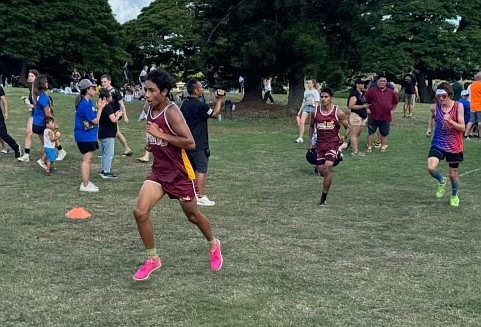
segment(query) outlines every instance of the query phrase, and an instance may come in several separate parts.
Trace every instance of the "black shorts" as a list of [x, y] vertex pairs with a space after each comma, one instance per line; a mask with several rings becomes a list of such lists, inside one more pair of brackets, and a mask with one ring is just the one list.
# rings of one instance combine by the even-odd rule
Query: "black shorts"
[[32, 132], [39, 135], [43, 135], [45, 128], [45, 126], [32, 125]]
[[459, 163], [463, 161], [463, 152], [456, 153], [452, 153], [444, 151], [435, 146], [431, 146], [430, 150], [429, 151], [428, 157], [434, 157], [439, 159], [440, 160], [444, 160], [444, 158], [449, 165], [449, 166], [453, 168], [457, 168], [459, 165]]
[[379, 131], [382, 136], [388, 136], [390, 132], [390, 123], [389, 121], [379, 120], [373, 120], [369, 119], [367, 123], [368, 129], [368, 133], [371, 135], [375, 133], [379, 127]]
[[93, 152], [98, 149], [99, 149], [99, 146], [97, 141], [94, 141], [90, 142], [77, 142], [77, 145], [79, 150], [81, 154], [84, 154], [89, 152]]
[[208, 165], [208, 159], [210, 155], [210, 150], [208, 149], [206, 150], [202, 150], [198, 151], [190, 152], [187, 153], [190, 161], [195, 172], [206, 173], [207, 173]]

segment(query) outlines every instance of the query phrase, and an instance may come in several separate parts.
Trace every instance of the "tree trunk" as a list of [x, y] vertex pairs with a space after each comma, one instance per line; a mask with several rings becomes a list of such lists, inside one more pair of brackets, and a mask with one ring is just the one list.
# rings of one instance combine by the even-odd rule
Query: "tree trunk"
[[19, 84], [26, 86], [28, 85], [26, 77], [27, 75], [27, 66], [25, 61], [24, 60], [22, 61], [21, 70], [19, 76]]
[[[422, 103], [432, 103], [433, 99], [432, 79], [427, 77], [428, 76], [427, 72], [423, 71], [418, 71], [420, 72], [416, 74], [416, 78], [418, 83], [418, 90], [421, 104]], [[427, 80], [427, 85], [426, 83]]]
[[300, 78], [296, 76], [291, 76], [293, 77], [289, 77], [289, 89], [288, 100], [287, 105], [290, 107], [300, 107], [303, 100], [304, 92], [304, 82], [303, 78]]
[[244, 94], [243, 98], [240, 102], [252, 102], [250, 101], [261, 102], [262, 100], [262, 81], [261, 77], [257, 74], [253, 73], [249, 73], [249, 74], [245, 76], [244, 87]]

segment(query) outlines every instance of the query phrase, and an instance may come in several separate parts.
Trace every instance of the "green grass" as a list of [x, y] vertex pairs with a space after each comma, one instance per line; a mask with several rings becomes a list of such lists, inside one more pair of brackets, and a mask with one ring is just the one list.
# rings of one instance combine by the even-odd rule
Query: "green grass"
[[[218, 274], [210, 273], [206, 243], [197, 229], [187, 221], [176, 202], [164, 198], [153, 210], [152, 219], [163, 266], [145, 282], [133, 282], [132, 275], [145, 258], [132, 213], [140, 187], [150, 166], [135, 162], [135, 156], [143, 153], [144, 125], [136, 121], [140, 104], [128, 104], [130, 123], [121, 127], [135, 153], [133, 158], [114, 157], [113, 168], [120, 177], [115, 181], [103, 181], [98, 175], [100, 158], [95, 158], [92, 179], [100, 188], [99, 194], [80, 194], [80, 155], [72, 139], [73, 101], [72, 96], [53, 94], [56, 115], [63, 137], [62, 142], [68, 154], [53, 176], [45, 176], [34, 160], [28, 163], [16, 162], [12, 155], [0, 155], [0, 180], [2, 184], [0, 247], [0, 326], [380, 326], [477, 326], [481, 324], [480, 206], [479, 195], [481, 140], [465, 141], [465, 161], [460, 168], [460, 208], [449, 207], [448, 196], [441, 200], [434, 198], [436, 183], [425, 170], [429, 141], [424, 135], [428, 114], [428, 105], [417, 105], [414, 119], [401, 119], [402, 106], [395, 114], [388, 152], [375, 151], [364, 158], [354, 158], [346, 154], [345, 160], [336, 168], [327, 208], [317, 207], [322, 179], [313, 175], [313, 168], [305, 160], [305, 146], [293, 143], [298, 133], [292, 116], [263, 119], [244, 117], [210, 121], [211, 158], [206, 192], [216, 203], [215, 207], [201, 208], [212, 224], [216, 236], [223, 240], [224, 266]], [[6, 88], [10, 109], [9, 131], [22, 145], [27, 114], [19, 98], [27, 90]], [[68, 220], [64, 214], [74, 206], [82, 206], [92, 213], [92, 218], [81, 221]], [[33, 159], [38, 157], [39, 141], [33, 139]], [[443, 162], [440, 169], [446, 174], [448, 166]], [[361, 140], [363, 151], [366, 137], [364, 130]], [[116, 154], [123, 152], [117, 142]], [[345, 98], [337, 101], [344, 107]]]

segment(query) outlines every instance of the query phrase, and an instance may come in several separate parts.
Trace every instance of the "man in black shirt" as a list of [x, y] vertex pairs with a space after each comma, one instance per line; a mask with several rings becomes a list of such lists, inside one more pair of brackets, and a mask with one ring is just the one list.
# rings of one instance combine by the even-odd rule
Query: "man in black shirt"
[[0, 138], [4, 140], [14, 151], [15, 155], [15, 159], [20, 157], [20, 148], [16, 141], [8, 134], [5, 122], [6, 119], [7, 121], [9, 116], [8, 107], [8, 102], [7, 102], [3, 87], [1, 85], [0, 88], [0, 96], [1, 102], [3, 105], [3, 113], [0, 106]]
[[[114, 88], [111, 84], [111, 78], [109, 74], [105, 74], [101, 76], [101, 81], [102, 87], [108, 90], [112, 96], [112, 100], [111, 105], [114, 111], [123, 111], [123, 116], [122, 114], [125, 124], [129, 123], [129, 121], [124, 103], [123, 102], [122, 95], [118, 89]], [[124, 136], [121, 132], [117, 123], [117, 132], [116, 136], [124, 148], [124, 152], [121, 156], [131, 156], [133, 153], [126, 140]]]
[[196, 179], [198, 188], [197, 197], [197, 204], [200, 205], [210, 206], [216, 203], [210, 200], [204, 195], [205, 181], [205, 176], [207, 172], [208, 164], [208, 159], [210, 154], [208, 138], [208, 124], [207, 122], [209, 118], [216, 118], [220, 114], [222, 106], [222, 99], [224, 92], [223, 90], [216, 90], [216, 96], [217, 98], [214, 109], [211, 108], [204, 102], [200, 100], [203, 94], [203, 88], [201, 83], [197, 80], [188, 80], [187, 87], [188, 96], [183, 102], [180, 108], [184, 116], [194, 138], [196, 145], [195, 151], [187, 151], [190, 160], [195, 171]]

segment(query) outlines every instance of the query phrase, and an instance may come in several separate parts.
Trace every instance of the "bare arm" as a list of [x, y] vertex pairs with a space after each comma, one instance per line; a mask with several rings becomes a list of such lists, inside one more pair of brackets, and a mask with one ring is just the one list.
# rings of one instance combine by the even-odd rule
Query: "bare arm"
[[216, 118], [220, 114], [222, 107], [222, 100], [223, 96], [220, 96], [217, 94], [218, 90], [216, 92], [216, 102], [213, 113], [212, 113], [210, 117], [212, 118]]
[[314, 119], [315, 111], [314, 111], [310, 113], [309, 134], [309, 138], [308, 147], [306, 148], [311, 149], [313, 145], [312, 144], [312, 138], [314, 131]]
[[369, 104], [358, 105], [354, 104], [357, 102], [357, 98], [355, 96], [351, 96], [349, 99], [348, 106], [349, 109], [354, 110], [362, 109], [370, 107], [369, 106]]
[[168, 108], [166, 112], [166, 117], [173, 131], [176, 135], [167, 134], [162, 131], [157, 124], [152, 122], [148, 121], [146, 127], [146, 132], [153, 136], [157, 138], [162, 139], [171, 144], [175, 146], [189, 150], [195, 150], [195, 142], [192, 135], [190, 130], [180, 110], [177, 106], [173, 106]]
[[6, 97], [7, 96], [1, 96], [1, 101], [3, 105], [3, 111], [4, 119], [7, 120], [8, 120], [9, 116], [9, 112], [8, 103]]
[[97, 102], [97, 114], [96, 118], [95, 118], [90, 122], [93, 124], [98, 124], [102, 113], [103, 109], [107, 103], [108, 102], [104, 99], [99, 99]]
[[119, 100], [120, 109], [123, 113], [124, 121], [125, 123], [129, 123], [129, 120], [127, 115], [127, 111], [124, 103], [123, 100]]
[[434, 103], [431, 107], [431, 114], [430, 118], [428, 122], [428, 127], [426, 132], [426, 136], [429, 137], [432, 135], [432, 127], [434, 123], [435, 115], [436, 106]]
[[344, 140], [350, 133], [350, 126], [348, 121], [348, 117], [346, 113], [345, 113], [341, 110], [339, 110], [338, 114], [339, 114], [338, 118], [341, 124], [345, 129]]

